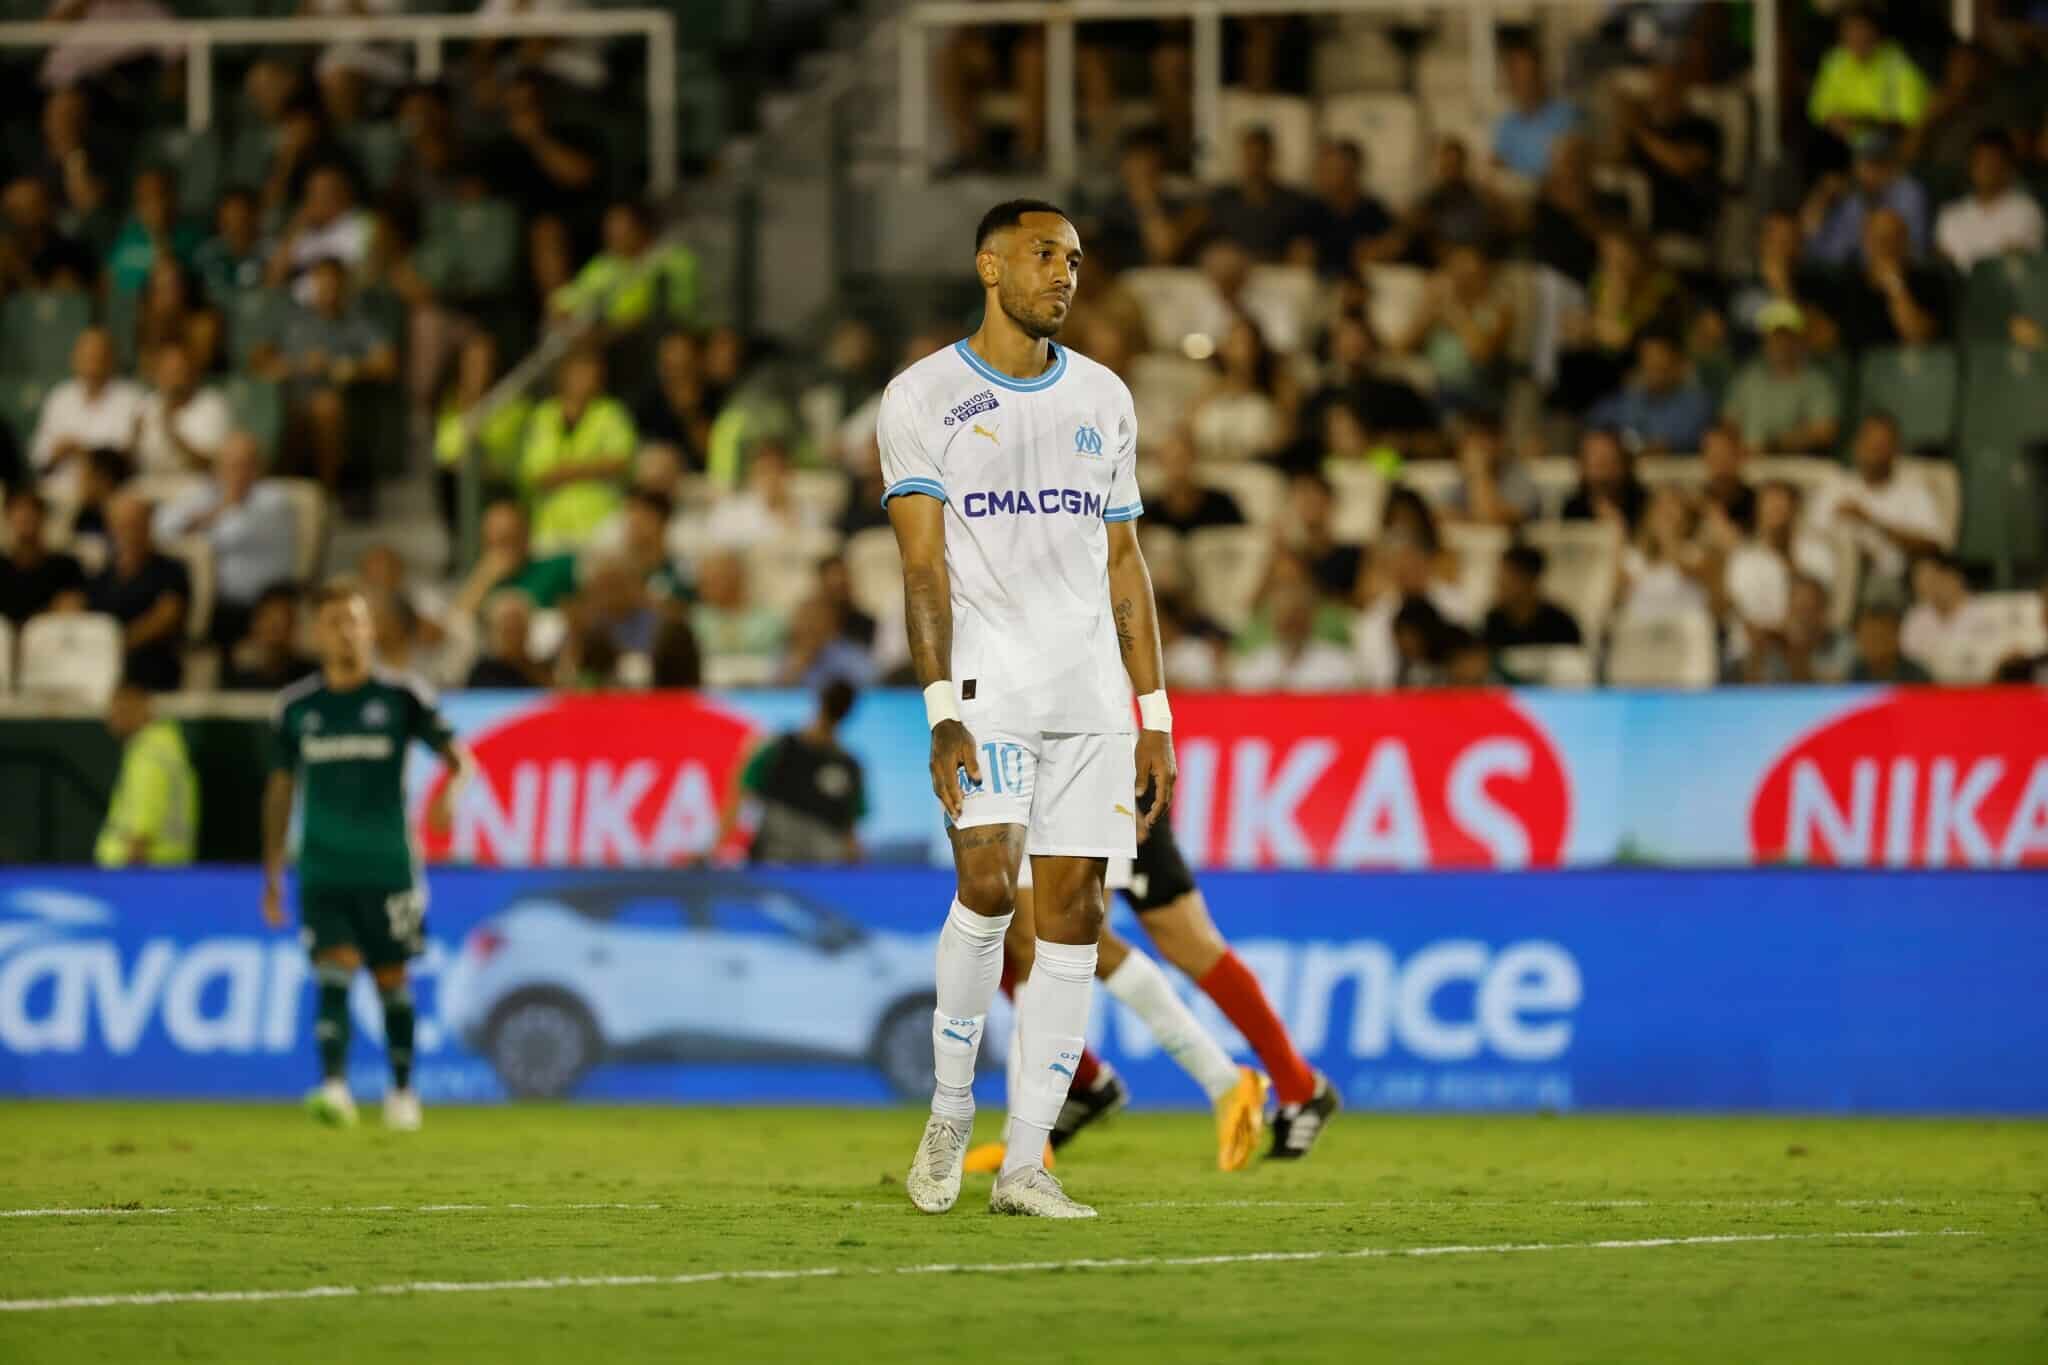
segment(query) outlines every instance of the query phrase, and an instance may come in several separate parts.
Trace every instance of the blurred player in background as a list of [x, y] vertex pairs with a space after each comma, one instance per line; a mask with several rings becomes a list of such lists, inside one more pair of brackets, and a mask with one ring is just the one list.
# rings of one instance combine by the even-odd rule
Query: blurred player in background
[[[1170, 820], [1161, 818], [1141, 838], [1134, 863], [1110, 865], [1108, 885], [1121, 891], [1162, 955], [1206, 992], [1260, 1056], [1279, 1095], [1269, 1159], [1293, 1159], [1308, 1155], [1341, 1102], [1333, 1085], [1303, 1059], [1259, 984], [1218, 931], [1176, 841]], [[1219, 1170], [1236, 1171], [1247, 1167], [1264, 1125], [1268, 1076], [1236, 1064], [1181, 1000], [1155, 962], [1105, 926], [1098, 949], [1098, 975], [1113, 996], [1138, 1016], [1164, 1051], [1204, 1089], [1216, 1113]], [[1089, 1124], [1113, 1114], [1129, 1101], [1128, 1087], [1108, 1064], [1085, 1049], [1068, 1098], [1053, 1131], [1050, 1145], [1057, 1151]], [[1030, 975], [1032, 887], [1019, 885], [1017, 912], [1006, 944], [1005, 991]], [[1004, 1154], [999, 1143], [970, 1150], [967, 1171], [993, 1170]]]
[[392, 1081], [383, 1103], [386, 1127], [404, 1131], [419, 1129], [422, 1109], [411, 1084], [414, 1017], [406, 962], [424, 950], [425, 889], [406, 818], [404, 770], [408, 744], [417, 739], [438, 753], [452, 774], [426, 813], [430, 829], [446, 830], [461, 787], [474, 769], [470, 753], [454, 736], [426, 692], [412, 680], [372, 670], [372, 621], [365, 593], [351, 580], [335, 580], [321, 587], [313, 597], [320, 670], [277, 696], [274, 765], [264, 795], [265, 919], [274, 928], [285, 927], [282, 882], [295, 790], [304, 784], [297, 872], [301, 933], [312, 959], [319, 993], [316, 1031], [323, 1082], [306, 1099], [313, 1116], [336, 1125], [353, 1125], [357, 1113], [344, 1075], [351, 1027], [347, 996], [356, 971], [368, 965], [381, 998]]
[[[934, 1101], [905, 1185], [919, 1210], [944, 1213], [956, 1202], [975, 1109], [971, 1086], [983, 1029], [999, 980], [1021, 861], [1029, 853], [1036, 887], [1034, 971], [1018, 1005], [1019, 1076], [991, 1211], [1049, 1217], [1093, 1217], [1044, 1169], [1043, 1154], [1082, 1054], [1100, 933], [1106, 860], [1135, 854], [1137, 792], [1150, 791], [1163, 812], [1176, 776], [1152, 589], [1133, 523], [1142, 510], [1136, 479], [1137, 422], [1129, 389], [1107, 368], [1052, 343], [1073, 302], [1083, 252], [1065, 212], [1039, 200], [997, 204], [976, 227], [974, 264], [986, 301], [977, 333], [910, 366], [885, 389], [878, 421], [886, 504], [903, 562], [908, 640], [931, 726], [931, 774], [954, 844], [958, 888], [938, 943]], [[1129, 697], [1139, 693], [1142, 727], [1133, 743]]]

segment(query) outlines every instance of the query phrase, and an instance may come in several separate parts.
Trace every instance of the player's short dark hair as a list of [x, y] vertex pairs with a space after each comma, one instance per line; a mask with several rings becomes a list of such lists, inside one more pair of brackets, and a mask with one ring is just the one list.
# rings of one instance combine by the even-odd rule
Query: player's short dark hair
[[1503, 565], [1519, 570], [1533, 580], [1540, 580], [1547, 563], [1546, 556], [1540, 548], [1526, 543], [1515, 543], [1502, 553]]
[[981, 219], [975, 232], [975, 249], [977, 253], [983, 249], [992, 235], [1001, 231], [1020, 226], [1022, 217], [1032, 213], [1048, 213], [1071, 221], [1070, 215], [1062, 208], [1050, 201], [1032, 198], [1020, 198], [1003, 201], [990, 208]]
[[338, 575], [324, 580], [313, 589], [311, 596], [311, 607], [316, 613], [337, 602], [343, 602], [352, 598], [368, 601], [368, 594], [361, 580], [351, 575]]
[[841, 677], [833, 677], [824, 684], [819, 693], [821, 711], [827, 720], [835, 725], [842, 721], [851, 711], [857, 698], [857, 691], [852, 683]]

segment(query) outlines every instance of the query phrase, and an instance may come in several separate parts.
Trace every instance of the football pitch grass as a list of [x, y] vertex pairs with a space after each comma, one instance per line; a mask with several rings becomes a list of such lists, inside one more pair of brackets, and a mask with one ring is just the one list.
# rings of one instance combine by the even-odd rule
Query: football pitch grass
[[2048, 1123], [1959, 1121], [1342, 1116], [1311, 1161], [1228, 1176], [1213, 1171], [1209, 1125], [1198, 1115], [1129, 1115], [1077, 1141], [1059, 1172], [1102, 1216], [1081, 1224], [991, 1217], [987, 1177], [970, 1177], [959, 1207], [943, 1218], [916, 1214], [900, 1183], [921, 1119], [909, 1111], [515, 1108], [433, 1110], [419, 1135], [384, 1133], [369, 1108], [358, 1131], [320, 1130], [289, 1106], [0, 1104], [0, 1361], [754, 1361], [1828, 1361], [2048, 1361]]

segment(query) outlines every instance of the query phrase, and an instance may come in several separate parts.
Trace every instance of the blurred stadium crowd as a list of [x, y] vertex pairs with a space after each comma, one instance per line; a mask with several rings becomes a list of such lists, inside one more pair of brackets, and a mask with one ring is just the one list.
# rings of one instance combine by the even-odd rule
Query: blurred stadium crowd
[[[1186, 33], [1150, 20], [1081, 29], [1078, 105], [1093, 169], [1070, 197], [1090, 263], [1063, 341], [1122, 374], [1138, 402], [1148, 549], [1174, 687], [1311, 690], [1439, 685], [2048, 680], [2048, 272], [2041, 202], [2048, 185], [2048, 16], [2036, 5], [1989, 6], [1978, 42], [1954, 40], [1941, 6], [1801, 8], [1788, 51], [1803, 80], [1782, 158], [1762, 161], [1734, 9], [1708, 5], [1620, 6], [1553, 60], [1508, 30], [1501, 45], [1499, 117], [1464, 127], [1423, 75], [1404, 92], [1324, 93], [1330, 69], [1375, 64], [1407, 30], [1276, 18], [1231, 25], [1225, 180], [1193, 178]], [[307, 669], [299, 591], [323, 570], [354, 569], [373, 587], [382, 658], [447, 685], [593, 687], [908, 682], [895, 546], [883, 512], [874, 413], [891, 372], [962, 335], [969, 321], [847, 317], [804, 354], [713, 322], [697, 257], [634, 193], [636, 168], [603, 133], [604, 52], [561, 42], [478, 46], [450, 80], [423, 86], [374, 44], [248, 62], [233, 124], [203, 139], [147, 121], [155, 58], [44, 60], [34, 114], [9, 124], [0, 241], [7, 497], [0, 662], [18, 691], [103, 693], [122, 672], [154, 689], [274, 689]], [[938, 50], [934, 86], [954, 137], [950, 173], [1029, 173], [1044, 152], [1043, 45], [1027, 29], [961, 29]], [[325, 563], [332, 526], [372, 524], [411, 458], [435, 463], [441, 515], [454, 526], [459, 465], [474, 450], [486, 500], [476, 561], [417, 564], [375, 539], [353, 564]], [[593, 323], [535, 392], [468, 417], [534, 340], [565, 319]]]

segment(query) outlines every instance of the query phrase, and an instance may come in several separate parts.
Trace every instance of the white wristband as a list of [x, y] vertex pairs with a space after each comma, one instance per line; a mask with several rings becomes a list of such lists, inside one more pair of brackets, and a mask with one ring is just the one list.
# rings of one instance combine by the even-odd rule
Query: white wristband
[[959, 719], [952, 681], [940, 680], [927, 686], [923, 693], [929, 728], [934, 728], [943, 721]]
[[1163, 688], [1137, 697], [1142, 729], [1172, 733], [1172, 716], [1166, 692]]

